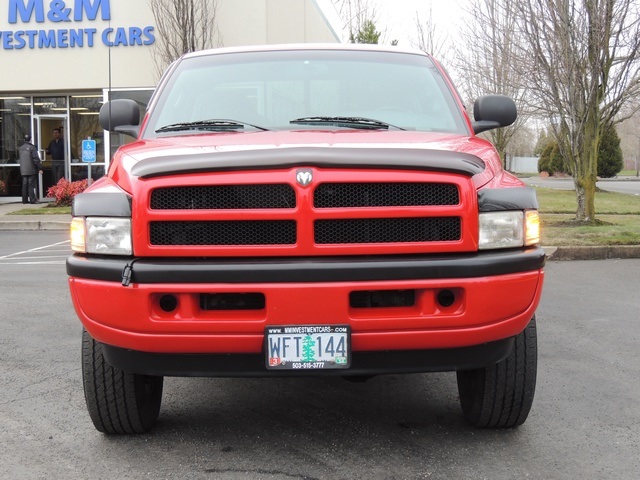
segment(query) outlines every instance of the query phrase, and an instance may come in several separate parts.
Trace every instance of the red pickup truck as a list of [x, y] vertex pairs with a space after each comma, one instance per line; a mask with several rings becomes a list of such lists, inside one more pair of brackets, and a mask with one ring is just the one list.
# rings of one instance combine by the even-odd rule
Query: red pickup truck
[[435, 59], [421, 52], [374, 46], [342, 45], [289, 45], [211, 50], [184, 55], [163, 76], [142, 119], [136, 102], [117, 99], [102, 106], [100, 121], [105, 130], [133, 135], [137, 140], [118, 149], [105, 176], [74, 199], [71, 233], [73, 254], [67, 260], [71, 297], [83, 327], [82, 365], [86, 403], [95, 428], [104, 433], [138, 433], [148, 431], [158, 421], [164, 376], [270, 377], [335, 375], [358, 380], [381, 374], [456, 371], [463, 415], [478, 427], [511, 427], [523, 424], [530, 410], [535, 390], [537, 356], [535, 314], [542, 290], [545, 255], [540, 243], [536, 194], [504, 169], [495, 148], [477, 133], [513, 123], [517, 114], [513, 100], [496, 94], [476, 99], [472, 121], [446, 72]]

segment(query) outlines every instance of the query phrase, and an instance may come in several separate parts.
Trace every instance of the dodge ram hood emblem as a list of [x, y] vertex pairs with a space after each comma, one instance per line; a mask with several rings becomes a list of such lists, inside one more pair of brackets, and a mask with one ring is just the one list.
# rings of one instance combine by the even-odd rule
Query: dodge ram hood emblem
[[302, 186], [306, 186], [310, 184], [312, 182], [313, 178], [313, 174], [311, 170], [303, 169], [297, 171], [296, 175], [296, 179], [298, 183]]

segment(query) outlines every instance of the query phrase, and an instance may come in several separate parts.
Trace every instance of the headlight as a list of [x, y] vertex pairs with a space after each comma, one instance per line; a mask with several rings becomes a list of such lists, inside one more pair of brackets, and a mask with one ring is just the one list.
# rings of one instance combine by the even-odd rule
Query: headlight
[[527, 211], [512, 211], [490, 212], [479, 213], [479, 249], [483, 250], [488, 249], [513, 248], [518, 247], [536, 245], [540, 240], [540, 226], [538, 212], [534, 210]]
[[130, 218], [96, 217], [73, 217], [71, 224], [71, 247], [73, 251], [83, 253], [101, 254], [110, 255], [132, 255], [131, 222]]

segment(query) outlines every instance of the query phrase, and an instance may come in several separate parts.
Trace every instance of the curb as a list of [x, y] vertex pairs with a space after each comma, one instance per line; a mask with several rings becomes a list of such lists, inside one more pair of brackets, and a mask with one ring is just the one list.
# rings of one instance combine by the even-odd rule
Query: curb
[[69, 230], [69, 222], [61, 221], [45, 221], [30, 220], [26, 221], [0, 221], [0, 231], [29, 231], [38, 230], [61, 231]]
[[615, 259], [621, 259], [640, 258], [640, 245], [623, 245], [621, 246], [583, 246], [561, 247], [544, 247], [547, 256], [547, 260], [559, 261], [572, 260], [592, 260]]

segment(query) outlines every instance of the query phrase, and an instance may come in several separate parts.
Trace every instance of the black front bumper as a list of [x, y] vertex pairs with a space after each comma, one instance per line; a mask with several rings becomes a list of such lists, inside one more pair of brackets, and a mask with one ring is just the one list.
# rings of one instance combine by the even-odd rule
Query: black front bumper
[[107, 363], [119, 369], [132, 373], [157, 376], [216, 377], [268, 377], [333, 376], [372, 376], [385, 374], [418, 373], [467, 370], [484, 367], [501, 361], [511, 353], [514, 343], [514, 337], [474, 346], [445, 349], [401, 351], [363, 352], [352, 352], [351, 365], [349, 369], [287, 370], [268, 370], [265, 365], [265, 354], [180, 354], [148, 353], [119, 348], [103, 344], [103, 354]]
[[427, 255], [327, 257], [300, 258], [296, 257], [278, 258], [133, 258], [85, 256], [73, 253], [67, 260], [67, 274], [73, 277], [97, 280], [121, 282], [126, 265], [131, 265], [131, 282], [143, 284], [168, 283], [247, 283], [375, 281], [487, 277], [538, 270], [544, 267], [546, 256], [541, 246], [503, 251], [490, 251], [468, 254], [444, 255]]

